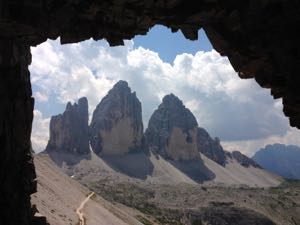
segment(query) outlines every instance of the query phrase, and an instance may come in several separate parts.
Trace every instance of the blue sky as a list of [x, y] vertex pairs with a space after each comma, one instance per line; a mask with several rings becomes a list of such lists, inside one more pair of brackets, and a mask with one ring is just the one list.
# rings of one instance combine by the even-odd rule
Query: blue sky
[[150, 49], [155, 52], [157, 52], [162, 60], [166, 62], [173, 63], [176, 56], [183, 53], [187, 53], [194, 54], [199, 51], [211, 51], [213, 48], [205, 33], [203, 29], [199, 30], [198, 35], [198, 40], [194, 41], [189, 40], [185, 39], [181, 31], [175, 32], [177, 33], [172, 33], [170, 29], [160, 25], [156, 25], [149, 31], [147, 35], [140, 35], [136, 36], [133, 40], [135, 44], [135, 48], [141, 46], [146, 49]]
[[[160, 25], [156, 25], [149, 31], [147, 35], [140, 35], [136, 36], [133, 40], [134, 44], [134, 48], [142, 47], [153, 51], [158, 53], [159, 57], [165, 62], [172, 64], [176, 56], [183, 53], [187, 53], [194, 54], [199, 51], [210, 51], [213, 49], [211, 44], [202, 28], [198, 33], [198, 40], [194, 41], [188, 40], [184, 38], [183, 34], [179, 31], [173, 34], [170, 29]], [[45, 116], [49, 117], [63, 111], [66, 105], [63, 103], [53, 96], [54, 97], [50, 97], [46, 103], [37, 101], [35, 105], [37, 109], [41, 110]], [[33, 83], [32, 87], [35, 94], [40, 90], [39, 86]], [[107, 43], [100, 41], [101, 45], [107, 45]], [[51, 93], [51, 95], [55, 95], [55, 93]]]
[[163, 96], [172, 92], [180, 98], [183, 102], [194, 114], [197, 119], [199, 126], [204, 127], [213, 137], [218, 136], [227, 150], [239, 150], [251, 156], [257, 149], [276, 142], [291, 144], [300, 144], [300, 134], [298, 130], [290, 128], [287, 118], [283, 115], [281, 100], [273, 100], [269, 91], [258, 86], [254, 80], [241, 80], [233, 69], [228, 59], [219, 55], [212, 47], [204, 32], [199, 30], [199, 40], [195, 41], [186, 40], [181, 32], [173, 33], [168, 29], [157, 25], [145, 36], [137, 36], [133, 40], [125, 41], [125, 46], [109, 47], [107, 42], [102, 40], [97, 42], [90, 40], [75, 44], [60, 45], [59, 40], [54, 41], [50, 40], [32, 49], [33, 61], [30, 67], [33, 92], [35, 99], [35, 115], [32, 134], [32, 142], [35, 150], [40, 151], [44, 149], [49, 137], [49, 125], [50, 117], [63, 112], [68, 101], [74, 102], [79, 98], [85, 96], [89, 99], [89, 110], [90, 116], [100, 101], [118, 80], [126, 80], [133, 91], [135, 91], [142, 104], [144, 127], [147, 127], [150, 116], [160, 103]]

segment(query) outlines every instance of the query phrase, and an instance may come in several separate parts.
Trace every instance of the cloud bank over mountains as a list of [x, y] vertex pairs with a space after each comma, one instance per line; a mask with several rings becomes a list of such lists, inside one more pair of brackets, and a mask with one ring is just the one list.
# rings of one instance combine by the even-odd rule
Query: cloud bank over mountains
[[91, 40], [76, 44], [60, 45], [59, 41], [50, 41], [50, 40], [32, 49], [33, 61], [30, 68], [36, 106], [32, 137], [33, 146], [36, 151], [43, 151], [48, 139], [48, 123], [51, 115], [61, 113], [68, 101], [72, 102], [85, 95], [89, 101], [89, 113], [91, 114], [101, 99], [118, 80], [126, 80], [131, 88], [135, 91], [142, 104], [144, 127], [147, 127], [148, 120], [165, 94], [173, 93], [181, 98], [186, 106], [194, 113], [200, 126], [206, 128], [212, 136], [218, 136], [228, 149], [237, 149], [251, 156], [254, 151], [270, 141], [292, 141], [288, 144], [297, 144], [300, 134], [298, 130], [289, 127], [288, 119], [283, 116], [281, 100], [273, 100], [268, 90], [258, 86], [254, 80], [241, 80], [235, 72], [226, 57], [222, 57], [214, 50], [206, 52], [200, 51], [193, 55], [185, 53], [176, 56], [172, 64], [162, 61], [158, 53], [142, 47], [135, 48], [133, 40], [125, 42], [125, 46], [115, 47], [109, 47], [105, 41], [96, 42]]

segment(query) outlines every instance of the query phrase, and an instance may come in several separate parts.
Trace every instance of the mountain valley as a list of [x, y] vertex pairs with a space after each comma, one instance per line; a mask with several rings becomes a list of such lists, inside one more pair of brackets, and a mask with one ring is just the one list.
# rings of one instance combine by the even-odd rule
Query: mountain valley
[[[190, 225], [202, 224], [213, 225], [274, 225], [295, 225], [300, 224], [300, 182], [287, 181], [281, 177], [265, 170], [257, 163], [238, 151], [229, 152], [223, 149], [219, 138], [212, 138], [206, 130], [198, 125], [197, 119], [178, 97], [173, 94], [166, 95], [151, 117], [145, 132], [142, 120], [142, 109], [140, 101], [125, 81], [119, 81], [100, 102], [94, 111], [90, 125], [88, 121], [88, 100], [84, 97], [79, 99], [78, 103], [68, 103], [65, 112], [60, 115], [52, 117], [50, 123], [50, 137], [46, 150], [36, 156], [38, 173], [43, 169], [43, 161], [52, 166], [56, 164], [59, 175], [63, 170], [66, 181], [81, 183], [74, 185], [79, 187], [82, 197], [92, 191], [104, 198], [101, 202], [105, 202], [129, 214], [124, 224], [167, 224]], [[74, 225], [75, 212], [70, 212], [73, 216], [67, 220]], [[44, 204], [50, 200], [45, 198], [44, 202], [37, 201], [38, 209], [40, 204]], [[47, 189], [47, 184], [40, 183], [40, 189]], [[98, 224], [109, 225], [99, 219]], [[47, 173], [43, 177], [40, 181], [51, 175]], [[80, 205], [77, 201], [72, 200], [73, 204]], [[45, 209], [42, 213], [49, 217]], [[114, 221], [110, 224], [123, 224]], [[128, 223], [129, 219], [136, 222]]]

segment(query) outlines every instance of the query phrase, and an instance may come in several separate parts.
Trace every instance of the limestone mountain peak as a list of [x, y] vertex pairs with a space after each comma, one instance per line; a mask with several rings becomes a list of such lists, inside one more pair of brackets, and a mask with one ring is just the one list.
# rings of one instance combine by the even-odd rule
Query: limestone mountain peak
[[134, 150], [141, 149], [141, 144], [143, 133], [142, 113], [141, 104], [139, 100], [136, 96], [135, 92], [132, 92], [127, 82], [122, 80], [117, 82], [97, 106], [94, 112], [90, 126], [90, 140], [93, 151], [98, 154], [124, 154]]
[[162, 100], [162, 102], [159, 107], [170, 108], [174, 110], [177, 110], [177, 107], [180, 111], [182, 109], [186, 109], [186, 111], [188, 111], [190, 110], [186, 108], [181, 99], [180, 99], [175, 95], [172, 93], [169, 94], [164, 96]]
[[148, 149], [165, 157], [175, 160], [191, 160], [198, 159], [200, 156], [197, 149], [197, 129], [198, 125], [196, 119], [189, 109], [185, 107], [180, 99], [173, 94], [169, 94], [163, 98], [162, 102], [154, 112], [149, 121], [148, 127], [145, 133], [145, 139], [148, 145]]
[[50, 124], [50, 138], [46, 147], [46, 151], [50, 152], [52, 151], [69, 153], [82, 154], [87, 154], [90, 152], [89, 147], [89, 140], [88, 117], [88, 101], [86, 97], [78, 99], [78, 103], [74, 103], [68, 102], [65, 111], [61, 114], [51, 117]]
[[172, 93], [169, 94], [164, 96], [162, 100], [162, 102], [167, 104], [170, 103], [177, 103], [181, 105], [183, 105], [182, 101], [175, 95]]
[[109, 90], [108, 94], [131, 94], [131, 88], [129, 87], [128, 82], [123, 80], [119, 80], [116, 84], [114, 84], [112, 88]]
[[127, 81], [121, 80], [119, 80], [115, 85], [114, 83], [113, 89], [116, 88], [126, 88], [130, 89]]
[[[162, 102], [158, 107], [158, 109], [153, 113], [158, 112], [160, 112], [166, 115], [167, 118], [175, 125], [182, 128], [189, 128], [197, 127], [198, 125], [196, 118], [188, 108], [186, 108], [181, 99], [180, 99], [175, 95], [172, 93], [163, 97]], [[149, 125], [150, 127], [150, 122], [152, 118], [150, 118]]]

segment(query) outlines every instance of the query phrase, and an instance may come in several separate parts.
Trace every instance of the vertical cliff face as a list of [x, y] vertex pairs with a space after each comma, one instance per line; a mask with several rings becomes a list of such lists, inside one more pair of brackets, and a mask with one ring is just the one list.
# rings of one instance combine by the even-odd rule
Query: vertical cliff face
[[30, 78], [28, 67], [31, 61], [30, 47], [26, 45], [21, 45], [13, 41], [13, 39], [2, 39], [0, 42], [0, 107], [0, 176], [1, 183], [0, 188], [0, 204], [3, 208], [0, 211], [1, 224], [12, 225], [18, 224], [27, 225], [35, 223], [43, 224], [39, 218], [33, 216], [34, 212], [30, 202], [30, 195], [36, 191], [36, 176], [31, 151], [31, 144], [30, 139], [33, 115], [34, 101], [32, 97]]
[[53, 151], [69, 153], [82, 154], [87, 154], [90, 152], [89, 147], [89, 138], [88, 115], [88, 103], [87, 98], [84, 97], [78, 100], [78, 104], [74, 103], [73, 105], [69, 102], [64, 113], [56, 116], [52, 116], [50, 123], [50, 138], [47, 146], [45, 150], [49, 152]]
[[174, 95], [171, 94], [164, 97], [162, 102], [150, 118], [148, 127], [145, 133], [145, 141], [148, 149], [153, 152], [174, 160], [192, 160], [197, 159], [200, 157], [198, 152], [200, 152], [212, 160], [223, 166], [226, 164], [226, 156], [218, 138], [212, 139], [206, 130], [202, 128], [199, 128], [196, 119], [189, 109], [184, 106], [181, 100]]
[[225, 151], [224, 151], [222, 146], [221, 146], [219, 138], [212, 139], [206, 130], [202, 128], [198, 128], [197, 133], [198, 148], [200, 152], [212, 160], [223, 166], [225, 166], [226, 160], [226, 156]]
[[181, 100], [174, 95], [171, 94], [164, 97], [162, 102], [152, 115], [149, 121], [148, 127], [145, 133], [145, 139], [147, 143], [148, 149], [165, 157], [175, 160], [189, 160], [198, 159], [199, 155], [197, 147], [197, 129], [198, 125], [196, 120], [192, 113], [183, 104]]
[[140, 102], [136, 96], [135, 92], [132, 93], [126, 81], [120, 81], [114, 85], [114, 86], [102, 100], [95, 109], [90, 126], [90, 143], [92, 148], [95, 153], [100, 154], [114, 155], [115, 154], [124, 154], [133, 151], [141, 150], [141, 145], [143, 134], [142, 111]]

